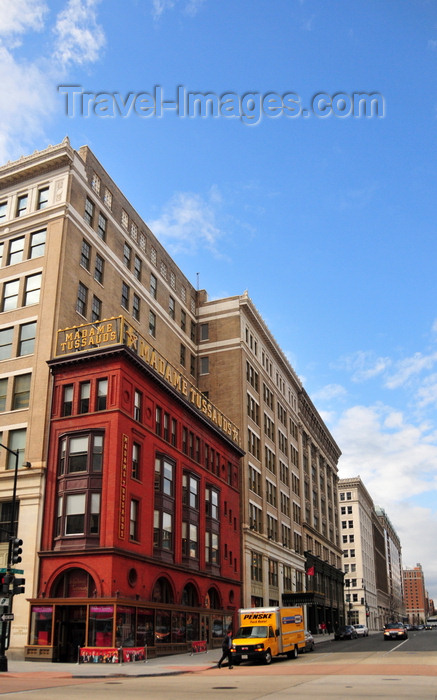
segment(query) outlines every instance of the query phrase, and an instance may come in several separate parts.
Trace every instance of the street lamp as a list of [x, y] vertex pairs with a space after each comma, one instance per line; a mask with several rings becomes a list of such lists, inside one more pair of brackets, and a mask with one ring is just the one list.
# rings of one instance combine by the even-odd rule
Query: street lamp
[[[19, 553], [20, 555], [21, 540], [15, 540], [15, 529], [14, 525], [15, 521], [17, 482], [19, 454], [19, 450], [13, 450], [0, 442], [0, 446], [15, 457], [13, 489], [11, 515], [9, 525], [9, 530], [3, 530], [9, 534], [9, 541], [7, 562], [6, 575], [7, 587], [14, 578], [14, 573], [12, 570], [12, 564], [20, 560]], [[12, 601], [13, 593], [11, 594], [8, 587], [8, 591], [1, 591], [7, 601], [7, 612], [0, 613], [0, 618], [2, 625], [0, 639], [0, 672], [8, 672], [8, 661], [5, 653], [6, 647], [7, 632], [12, 616]], [[30, 468], [30, 463], [26, 462], [26, 467]]]

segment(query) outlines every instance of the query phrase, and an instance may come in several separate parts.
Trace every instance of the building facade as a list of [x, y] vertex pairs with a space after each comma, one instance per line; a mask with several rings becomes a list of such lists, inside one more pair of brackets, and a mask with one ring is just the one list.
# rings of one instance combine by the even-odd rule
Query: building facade
[[404, 602], [406, 618], [410, 624], [414, 625], [426, 623], [429, 613], [428, 608], [424, 574], [421, 564], [417, 563], [415, 567], [403, 569]]
[[401, 542], [385, 510], [378, 506], [375, 506], [375, 510], [378, 521], [384, 533], [385, 559], [386, 563], [387, 583], [387, 590], [388, 600], [383, 596], [380, 600], [380, 606], [383, 611], [383, 622], [402, 620], [405, 613], [404, 606], [402, 565]]
[[[240, 428], [246, 453], [243, 462], [241, 489], [242, 494], [243, 590], [244, 606], [276, 605], [292, 601], [306, 606], [307, 624], [315, 632], [323, 621], [332, 626], [344, 617], [343, 590], [337, 502], [337, 467], [340, 451], [309, 398], [296, 374], [247, 294], [209, 302], [205, 293], [199, 307], [199, 385], [202, 391], [221, 407]], [[305, 576], [310, 562], [315, 558], [320, 564], [314, 578]]]

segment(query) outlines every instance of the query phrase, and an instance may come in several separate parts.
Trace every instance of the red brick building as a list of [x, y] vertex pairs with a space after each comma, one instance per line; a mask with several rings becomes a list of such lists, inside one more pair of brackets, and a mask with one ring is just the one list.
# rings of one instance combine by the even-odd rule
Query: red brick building
[[183, 649], [193, 641], [205, 640], [212, 645], [223, 636], [241, 602], [241, 558], [239, 461], [242, 455], [238, 430], [193, 386], [120, 317], [59, 332], [57, 355], [49, 364], [53, 377], [53, 394], [38, 595], [32, 602], [27, 657], [76, 661], [78, 646], [105, 647], [146, 646], [160, 654]]

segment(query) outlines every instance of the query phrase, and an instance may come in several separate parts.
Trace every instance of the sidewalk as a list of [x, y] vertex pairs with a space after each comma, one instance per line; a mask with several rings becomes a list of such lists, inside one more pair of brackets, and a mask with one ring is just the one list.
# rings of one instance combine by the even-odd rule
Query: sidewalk
[[[142, 662], [115, 664], [91, 663], [81, 664], [40, 662], [8, 660], [8, 673], [0, 672], [0, 679], [6, 675], [11, 676], [23, 675], [30, 676], [63, 677], [98, 678], [128, 676], [150, 676], [173, 675], [194, 672], [216, 667], [221, 654], [221, 649], [215, 649], [204, 653], [172, 655], [155, 658]], [[335, 635], [314, 635], [315, 644], [332, 641]]]

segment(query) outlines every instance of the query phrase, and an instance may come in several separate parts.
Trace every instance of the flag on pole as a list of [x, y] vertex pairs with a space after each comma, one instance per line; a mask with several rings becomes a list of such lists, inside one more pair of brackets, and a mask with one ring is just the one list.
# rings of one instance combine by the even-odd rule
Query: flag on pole
[[315, 574], [315, 570], [314, 566], [312, 566], [307, 569], [306, 574], [308, 576], [314, 576]]

